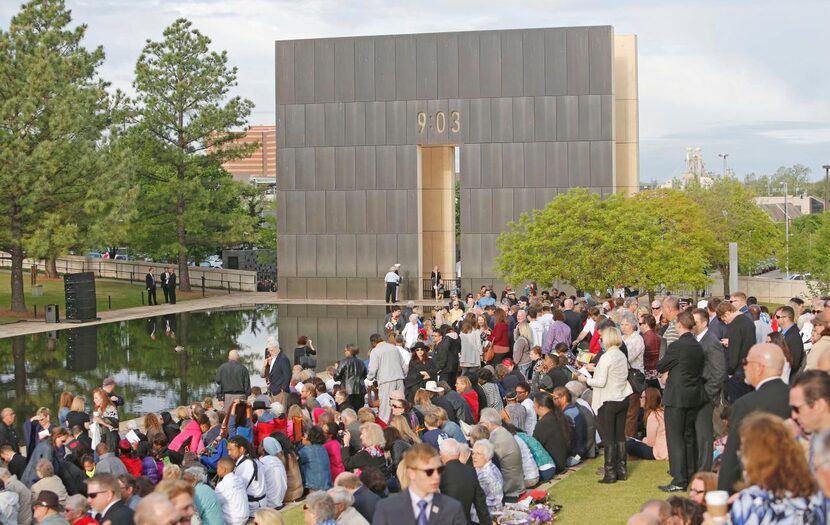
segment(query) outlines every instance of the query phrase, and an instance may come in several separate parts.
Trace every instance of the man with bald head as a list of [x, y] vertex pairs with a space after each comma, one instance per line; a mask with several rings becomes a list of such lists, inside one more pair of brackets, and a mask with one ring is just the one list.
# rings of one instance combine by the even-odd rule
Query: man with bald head
[[251, 391], [250, 379], [250, 375], [246, 367], [239, 362], [240, 357], [238, 350], [233, 349], [228, 353], [228, 361], [220, 366], [217, 370], [215, 380], [217, 384], [217, 398], [224, 401], [224, 406], [229, 409], [235, 399], [245, 400]]
[[789, 418], [791, 411], [789, 403], [789, 387], [781, 378], [785, 360], [781, 347], [771, 343], [761, 343], [751, 347], [743, 364], [747, 383], [755, 389], [737, 400], [732, 407], [732, 412], [729, 422], [729, 434], [720, 469], [718, 486], [719, 490], [735, 491], [734, 484], [741, 479], [741, 464], [737, 454], [741, 447], [739, 430], [744, 419], [753, 412], [759, 411], [773, 414], [784, 419]]
[[581, 330], [581, 317], [579, 313], [574, 310], [574, 300], [570, 298], [566, 298], [563, 303], [562, 313], [565, 317], [565, 322], [571, 330], [571, 340], [574, 340], [578, 337]]
[[640, 512], [631, 516], [627, 522], [627, 525], [661, 525], [661, 520], [652, 514], [644, 512]]

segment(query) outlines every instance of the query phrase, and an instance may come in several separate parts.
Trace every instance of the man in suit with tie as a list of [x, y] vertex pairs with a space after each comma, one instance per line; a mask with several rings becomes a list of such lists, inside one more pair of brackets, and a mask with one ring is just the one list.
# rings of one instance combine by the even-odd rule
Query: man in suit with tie
[[717, 316], [727, 327], [727, 338], [722, 340], [726, 347], [727, 373], [728, 377], [724, 387], [727, 400], [730, 404], [752, 390], [745, 382], [745, 372], [742, 364], [746, 357], [750, 348], [756, 343], [755, 325], [753, 321], [741, 312], [737, 304], [730, 301], [725, 301], [718, 305], [716, 312]]
[[282, 392], [288, 392], [292, 373], [292, 368], [291, 363], [287, 356], [281, 350], [277, 341], [270, 340], [268, 346], [269, 357], [266, 360], [265, 365], [264, 374], [268, 382], [269, 394], [276, 395]]
[[805, 357], [803, 341], [799, 330], [796, 323], [795, 312], [791, 306], [781, 306], [775, 313], [775, 317], [779, 325], [779, 329], [783, 335], [792, 356], [793, 360], [791, 368], [790, 381], [792, 383], [795, 377], [800, 370]]
[[165, 303], [170, 303], [169, 292], [168, 282], [169, 274], [169, 268], [165, 268], [165, 270], [161, 273], [160, 277], [161, 285], [165, 301]]
[[168, 274], [167, 283], [169, 296], [170, 300], [170, 304], [176, 304], [176, 295], [177, 277], [173, 268], [171, 266], [168, 270]]
[[145, 277], [145, 281], [146, 287], [148, 294], [148, 305], [157, 305], [156, 290], [156, 280], [151, 267]]
[[121, 501], [121, 488], [116, 478], [110, 474], [97, 474], [87, 481], [87, 499], [98, 523], [102, 525], [129, 525], [134, 523], [133, 519], [134, 513], [130, 508]]
[[721, 402], [723, 384], [726, 377], [726, 365], [724, 349], [719, 339], [709, 328], [709, 316], [706, 309], [697, 309], [692, 312], [695, 319], [695, 337], [702, 346], [704, 355], [703, 386], [706, 396], [706, 402], [701, 408], [696, 418], [695, 429], [697, 438], [698, 456], [698, 471], [711, 471], [713, 459], [713, 443], [714, 437], [713, 418], [714, 406], [720, 406]]
[[456, 500], [439, 492], [441, 478], [444, 468], [437, 451], [429, 444], [421, 443], [410, 448], [404, 455], [398, 470], [402, 475], [400, 480], [402, 491], [380, 501], [377, 505], [372, 524], [377, 525], [463, 525], [468, 524], [462, 505]]
[[695, 320], [691, 313], [684, 311], [677, 315], [675, 322], [678, 335], [677, 340], [669, 345], [665, 355], [658, 363], [657, 370], [661, 373], [669, 372], [663, 397], [667, 443], [669, 455], [669, 471], [672, 476], [671, 484], [658, 487], [665, 492], [676, 492], [685, 491], [691, 477], [696, 470], [698, 456], [695, 432], [695, 421], [699, 410], [706, 401], [702, 378], [704, 366], [704, 354], [702, 346], [695, 338], [692, 332], [695, 326]]
[[744, 364], [746, 380], [755, 390], [737, 400], [733, 405], [729, 423], [727, 444], [722, 456], [722, 462], [719, 474], [718, 489], [735, 492], [735, 483], [741, 479], [742, 466], [738, 454], [741, 445], [739, 432], [741, 424], [748, 415], [756, 411], [761, 411], [773, 414], [785, 419], [789, 418], [792, 412], [789, 403], [789, 387], [781, 378], [785, 360], [781, 347], [771, 343], [755, 344], [749, 351]]

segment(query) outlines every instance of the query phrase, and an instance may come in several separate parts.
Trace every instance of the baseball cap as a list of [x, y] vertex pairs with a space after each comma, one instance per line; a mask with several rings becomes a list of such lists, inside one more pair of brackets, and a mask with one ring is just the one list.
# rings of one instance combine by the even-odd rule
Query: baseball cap
[[515, 364], [512, 359], [508, 358], [503, 360], [502, 359], [501, 364], [502, 364], [509, 367], [515, 366]]

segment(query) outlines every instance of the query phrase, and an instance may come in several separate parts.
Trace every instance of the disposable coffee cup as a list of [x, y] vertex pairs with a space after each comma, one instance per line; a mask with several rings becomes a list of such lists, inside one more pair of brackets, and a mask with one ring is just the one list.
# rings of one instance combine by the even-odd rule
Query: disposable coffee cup
[[728, 510], [728, 502], [729, 494], [725, 491], [711, 491], [706, 493], [705, 498], [707, 507], [707, 511], [712, 518], [723, 518], [727, 516]]

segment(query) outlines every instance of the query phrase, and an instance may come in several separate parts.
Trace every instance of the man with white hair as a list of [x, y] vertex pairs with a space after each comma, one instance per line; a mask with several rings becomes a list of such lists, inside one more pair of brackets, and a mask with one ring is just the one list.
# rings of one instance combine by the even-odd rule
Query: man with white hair
[[292, 368], [291, 363], [287, 356], [281, 350], [278, 343], [273, 339], [269, 338], [269, 343], [267, 347], [268, 356], [265, 362], [263, 375], [268, 383], [268, 390], [271, 395], [276, 395], [283, 391], [288, 393], [292, 374]]
[[369, 523], [357, 510], [353, 508], [354, 499], [350, 491], [343, 487], [333, 487], [327, 491], [328, 495], [332, 498], [335, 508], [336, 523], [340, 525], [369, 525]]
[[18, 495], [18, 499], [19, 507], [17, 517], [17, 521], [18, 525], [27, 525], [31, 523], [32, 519], [32, 505], [31, 507], [32, 498], [30, 489], [24, 485], [21, 481], [4, 466], [0, 466], [0, 480], [5, 484], [6, 490], [12, 491]]
[[487, 507], [485, 494], [479, 482], [475, 469], [470, 465], [461, 462], [460, 457], [462, 449], [461, 444], [453, 438], [449, 438], [442, 441], [439, 445], [440, 458], [444, 464], [444, 471], [441, 477], [440, 492], [461, 502], [467, 522], [471, 524], [470, 509], [475, 507], [479, 525], [485, 525], [492, 522]]
[[498, 411], [489, 407], [482, 410], [480, 416], [480, 424], [486, 427], [490, 432], [490, 440], [493, 444], [500, 463], [504, 482], [505, 502], [515, 502], [520, 494], [525, 490], [521, 451], [513, 436], [507, 430], [502, 427], [502, 420]]
[[397, 302], [397, 289], [401, 281], [401, 277], [397, 272], [396, 266], [391, 266], [384, 278], [386, 287], [384, 303], [393, 303]]
[[401, 355], [396, 347], [383, 341], [382, 337], [378, 334], [371, 334], [370, 341], [372, 348], [367, 377], [368, 381], [376, 381], [378, 385], [378, 395], [380, 403], [378, 415], [385, 423], [391, 419], [391, 410], [390, 393], [396, 390], [404, 390], [404, 379], [406, 375]]
[[64, 516], [70, 525], [93, 525], [97, 523], [94, 518], [88, 515], [89, 508], [86, 497], [80, 493], [67, 497], [64, 507], [65, 507], [65, 512]]
[[239, 362], [240, 357], [238, 350], [233, 349], [229, 353], [227, 362], [223, 364], [217, 369], [215, 381], [217, 384], [217, 398], [224, 401], [224, 405], [226, 409], [230, 409], [234, 400], [246, 400], [251, 390], [250, 379], [250, 375], [246, 367]]

